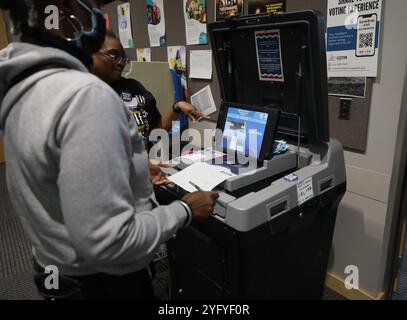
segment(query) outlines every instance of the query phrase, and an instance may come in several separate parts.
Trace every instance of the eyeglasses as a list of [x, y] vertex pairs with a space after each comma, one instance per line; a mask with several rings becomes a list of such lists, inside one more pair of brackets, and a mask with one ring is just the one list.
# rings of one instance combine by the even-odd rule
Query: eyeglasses
[[123, 55], [111, 53], [98, 52], [101, 54], [107, 57], [116, 63], [120, 63], [119, 64], [123, 63], [128, 64], [130, 61], [126, 54], [121, 54]]

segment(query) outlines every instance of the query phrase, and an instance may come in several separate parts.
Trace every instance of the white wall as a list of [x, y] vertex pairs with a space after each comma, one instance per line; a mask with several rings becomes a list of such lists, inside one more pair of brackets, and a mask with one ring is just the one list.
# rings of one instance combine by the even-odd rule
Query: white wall
[[374, 85], [373, 90], [367, 150], [365, 154], [346, 152], [345, 156], [347, 168], [348, 184], [348, 191], [340, 207], [334, 239], [331, 261], [331, 271], [340, 277], [345, 278], [344, 270], [347, 265], [355, 265], [359, 267], [361, 289], [377, 297], [383, 290], [384, 274], [383, 267], [387, 254], [386, 249], [385, 226], [389, 219], [387, 213], [390, 185], [394, 158], [404, 79], [407, 61], [407, 37], [405, 24], [407, 8], [407, 1], [403, 0], [385, 1], [383, 21], [382, 50], [380, 74], [377, 81]]

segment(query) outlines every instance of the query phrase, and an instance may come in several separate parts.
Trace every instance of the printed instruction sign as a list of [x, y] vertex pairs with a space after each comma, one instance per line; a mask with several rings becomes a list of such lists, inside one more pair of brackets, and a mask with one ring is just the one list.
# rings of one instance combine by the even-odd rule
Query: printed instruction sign
[[262, 81], [277, 81], [284, 82], [284, 75], [281, 51], [280, 30], [267, 30], [265, 31], [259, 31], [255, 32], [256, 49], [257, 55], [257, 59], [259, 74], [259, 79]]
[[339, 0], [328, 0], [327, 43], [327, 51], [328, 73], [328, 77], [377, 77], [381, 16], [383, 0], [355, 0], [351, 1]]
[[301, 182], [297, 185], [298, 203], [298, 205], [301, 205], [314, 197], [313, 184], [312, 177], [309, 178]]

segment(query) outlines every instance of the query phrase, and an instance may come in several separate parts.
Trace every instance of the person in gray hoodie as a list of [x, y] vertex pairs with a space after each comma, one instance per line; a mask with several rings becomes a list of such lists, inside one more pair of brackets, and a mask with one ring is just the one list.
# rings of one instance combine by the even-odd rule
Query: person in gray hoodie
[[[153, 298], [152, 290], [146, 269], [157, 247], [174, 236], [180, 228], [186, 227], [193, 218], [206, 218], [213, 214], [217, 193], [211, 192], [193, 193], [167, 206], [159, 206], [155, 199], [148, 168], [149, 160], [136, 124], [115, 92], [106, 84], [90, 73], [91, 55], [99, 49], [105, 38], [105, 23], [96, 0], [36, 0], [14, 1], [0, 0], [0, 9], [8, 10], [16, 30], [20, 30], [22, 42], [11, 44], [0, 52], [0, 131], [4, 135], [7, 183], [10, 197], [33, 248], [36, 274], [35, 281], [40, 293], [46, 298], [55, 299], [130, 298]], [[48, 5], [56, 5], [61, 22], [59, 29], [49, 29], [43, 24], [47, 17], [44, 13]], [[50, 282], [51, 270], [57, 272], [58, 281]]]

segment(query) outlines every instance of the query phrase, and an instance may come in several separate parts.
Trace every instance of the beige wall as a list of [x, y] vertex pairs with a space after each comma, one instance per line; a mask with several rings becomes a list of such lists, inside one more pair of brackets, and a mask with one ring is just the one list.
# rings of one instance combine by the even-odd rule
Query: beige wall
[[384, 269], [387, 253], [387, 244], [389, 236], [385, 231], [391, 220], [391, 213], [388, 213], [388, 202], [396, 142], [407, 59], [407, 43], [405, 36], [404, 20], [407, 9], [407, 1], [403, 0], [385, 1], [385, 9], [383, 14], [381, 64], [379, 77], [374, 84], [368, 138], [368, 146], [365, 154], [346, 152], [345, 156], [347, 168], [348, 182], [348, 191], [339, 210], [333, 246], [331, 264], [331, 271], [340, 277], [345, 278], [344, 270], [347, 265], [355, 265], [359, 267], [360, 273], [360, 288], [377, 297], [383, 289], [384, 281]]

